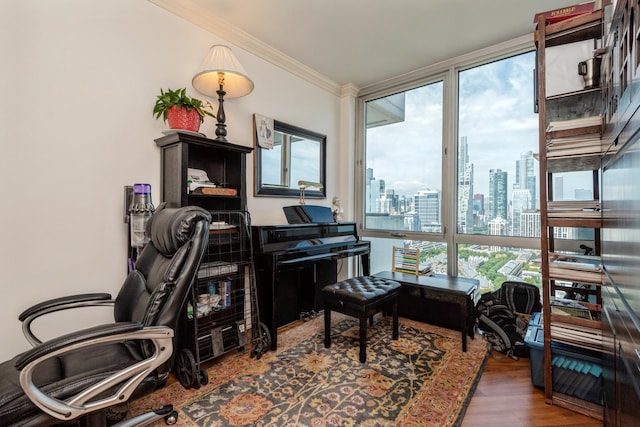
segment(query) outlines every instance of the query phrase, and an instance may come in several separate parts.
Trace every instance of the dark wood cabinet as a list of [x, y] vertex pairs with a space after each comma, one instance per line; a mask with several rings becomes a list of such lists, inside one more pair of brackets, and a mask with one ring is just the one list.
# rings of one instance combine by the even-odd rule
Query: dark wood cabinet
[[[246, 210], [247, 191], [246, 186], [246, 154], [251, 152], [253, 148], [227, 143], [223, 143], [204, 137], [177, 132], [155, 140], [156, 144], [161, 148], [161, 197], [162, 201], [182, 206], [191, 205], [199, 206], [210, 211], [219, 210]], [[188, 168], [200, 169], [206, 171], [210, 181], [216, 184], [216, 189], [189, 191], [188, 186]]]

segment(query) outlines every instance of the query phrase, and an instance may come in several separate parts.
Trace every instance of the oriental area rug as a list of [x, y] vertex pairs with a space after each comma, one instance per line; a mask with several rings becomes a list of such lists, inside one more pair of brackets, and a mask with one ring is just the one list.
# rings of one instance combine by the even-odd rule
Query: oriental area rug
[[400, 318], [400, 338], [395, 341], [391, 339], [391, 318], [378, 315], [368, 331], [366, 363], [359, 363], [358, 320], [333, 312], [331, 349], [324, 349], [323, 317], [319, 316], [279, 334], [277, 351], [269, 351], [258, 360], [249, 357], [250, 351], [232, 352], [207, 364], [209, 382], [198, 389], [184, 389], [177, 381], [131, 403], [130, 416], [171, 402], [179, 413], [177, 425], [210, 427], [237, 426], [311, 427], [322, 426], [374, 427], [393, 426], [459, 426], [483, 369], [488, 354], [485, 342], [479, 337], [468, 342], [467, 352], [462, 352], [460, 332]]

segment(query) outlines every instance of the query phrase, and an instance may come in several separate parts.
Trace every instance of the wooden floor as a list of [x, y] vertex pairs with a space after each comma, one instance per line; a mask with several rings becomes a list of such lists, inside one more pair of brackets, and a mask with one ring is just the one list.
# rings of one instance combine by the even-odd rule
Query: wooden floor
[[560, 407], [546, 404], [543, 390], [532, 385], [529, 358], [522, 358], [517, 361], [507, 358], [499, 360], [490, 357], [463, 420], [462, 427], [525, 426], [564, 426], [603, 427], [602, 422]]

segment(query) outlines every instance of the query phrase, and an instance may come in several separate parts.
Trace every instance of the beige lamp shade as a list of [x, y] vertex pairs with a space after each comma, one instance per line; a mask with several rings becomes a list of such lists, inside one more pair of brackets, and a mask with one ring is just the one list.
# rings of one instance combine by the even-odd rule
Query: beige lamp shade
[[201, 65], [200, 70], [192, 79], [192, 85], [199, 92], [208, 96], [215, 96], [220, 89], [224, 90], [225, 94], [225, 98], [233, 98], [245, 96], [253, 90], [254, 84], [251, 79], [247, 76], [246, 72], [228, 46], [222, 45], [214, 45], [210, 49], [207, 55]]

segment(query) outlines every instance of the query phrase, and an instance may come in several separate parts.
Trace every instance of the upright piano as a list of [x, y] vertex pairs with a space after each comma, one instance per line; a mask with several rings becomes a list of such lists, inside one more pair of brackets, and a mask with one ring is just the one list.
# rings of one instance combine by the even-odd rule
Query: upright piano
[[261, 321], [268, 327], [272, 339], [271, 350], [277, 349], [277, 328], [320, 312], [323, 308], [321, 289], [326, 285], [337, 282], [339, 259], [355, 256], [359, 257], [364, 275], [369, 275], [370, 242], [360, 240], [356, 222], [343, 222], [339, 223], [312, 223], [281, 225], [253, 226], [252, 231], [258, 300]]

